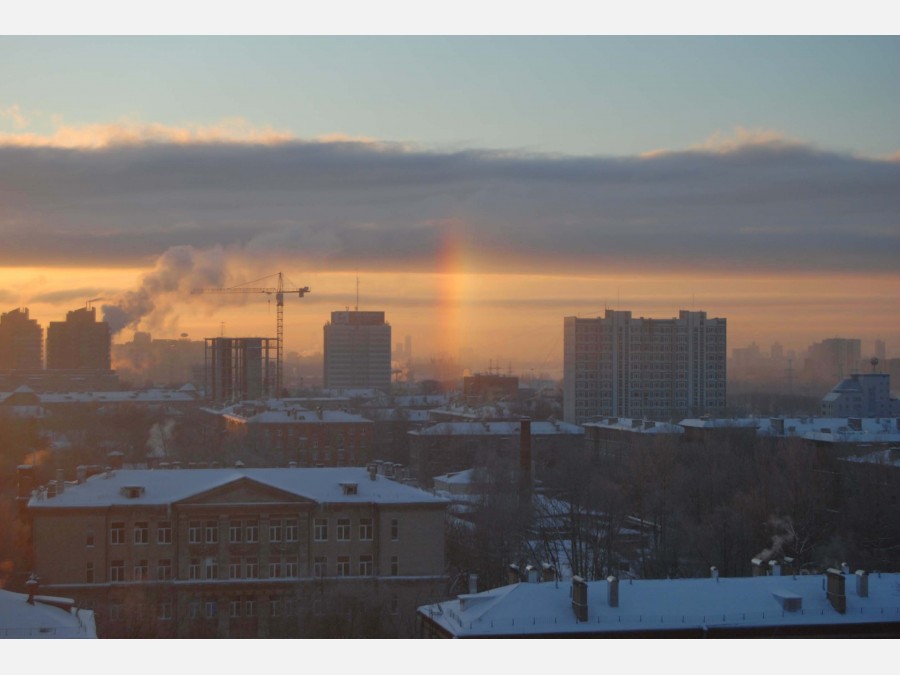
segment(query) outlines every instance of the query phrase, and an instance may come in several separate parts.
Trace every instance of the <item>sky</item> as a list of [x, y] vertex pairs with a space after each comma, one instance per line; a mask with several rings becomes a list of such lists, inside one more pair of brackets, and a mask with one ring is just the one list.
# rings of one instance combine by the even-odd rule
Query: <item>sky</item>
[[827, 337], [861, 337], [866, 354], [877, 337], [900, 357], [900, 275], [900, 38], [890, 37], [76, 37], [4, 37], [0, 44], [0, 308], [26, 307], [43, 325], [92, 300], [128, 341], [136, 328], [157, 336], [274, 335], [274, 308], [266, 295], [191, 295], [191, 289], [238, 285], [282, 271], [292, 286], [310, 286], [310, 295], [286, 300], [285, 337], [287, 350], [321, 352], [323, 326], [331, 311], [354, 308], [385, 311], [397, 342], [411, 334], [417, 356], [458, 356], [463, 349], [511, 367], [559, 372], [564, 315], [597, 316], [606, 308], [631, 309], [636, 316], [666, 318], [690, 308], [729, 318], [729, 350], [755, 341], [765, 348], [776, 340], [796, 350]]

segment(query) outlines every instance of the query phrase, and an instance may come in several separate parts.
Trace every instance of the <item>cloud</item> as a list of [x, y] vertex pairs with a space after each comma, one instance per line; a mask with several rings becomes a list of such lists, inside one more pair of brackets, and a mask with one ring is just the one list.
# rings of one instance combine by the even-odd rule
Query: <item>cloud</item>
[[[268, 128], [256, 128], [242, 118], [230, 118], [213, 125], [196, 125], [174, 126], [157, 123], [146, 123], [126, 118], [113, 123], [77, 125], [58, 124], [53, 132], [48, 134], [32, 133], [0, 133], [0, 145], [17, 147], [82, 149], [95, 150], [117, 146], [142, 145], [153, 143], [174, 144], [178, 145], [227, 142], [232, 143], [271, 144], [293, 140], [293, 135]], [[27, 126], [16, 105], [6, 111], [0, 111], [0, 115], [9, 115], [18, 130]]]
[[5, 237], [0, 264], [63, 264], [148, 265], [174, 246], [206, 251], [217, 245], [261, 269], [276, 269], [281, 260], [304, 270], [398, 269], [437, 271], [449, 246], [460, 252], [457, 260], [470, 271], [589, 272], [619, 270], [894, 272], [900, 225], [900, 162], [862, 158], [823, 150], [765, 132], [737, 131], [734, 138], [713, 137], [699, 147], [638, 157], [577, 157], [477, 150], [440, 152], [381, 142], [352, 140], [306, 141], [283, 139], [237, 125], [184, 132], [157, 125], [95, 129], [63, 138], [69, 146], [0, 144], [0, 225]]
[[29, 121], [22, 112], [20, 106], [16, 104], [14, 104], [4, 109], [0, 109], [0, 119], [7, 119], [11, 121], [14, 128], [18, 130], [24, 129], [29, 125]]

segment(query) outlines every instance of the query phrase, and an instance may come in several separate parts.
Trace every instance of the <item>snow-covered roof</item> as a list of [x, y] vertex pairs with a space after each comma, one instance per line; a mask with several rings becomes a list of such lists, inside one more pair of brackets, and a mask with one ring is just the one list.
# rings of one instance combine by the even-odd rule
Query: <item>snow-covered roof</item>
[[768, 437], [796, 437], [814, 441], [862, 443], [869, 442], [883, 443], [900, 442], [900, 425], [897, 418], [889, 417], [859, 418], [835, 417], [806, 417], [760, 418], [751, 417], [747, 418], [689, 419], [680, 420], [679, 425], [685, 428], [702, 429], [755, 429], [757, 436]]
[[[578, 622], [572, 609], [571, 582], [520, 583], [419, 608], [420, 612], [457, 637], [554, 634], [561, 636], [603, 632], [656, 631], [713, 628], [738, 628], [863, 623], [896, 622], [900, 629], [900, 574], [871, 574], [868, 579], [868, 597], [859, 597], [855, 589], [855, 575], [845, 575], [846, 613], [842, 615], [832, 607], [823, 588], [823, 576], [768, 576], [735, 578], [620, 581], [618, 607], [610, 607], [607, 600], [608, 581], [588, 582], [588, 620]], [[801, 607], [798, 611], [785, 611], [778, 596], [800, 601]]]
[[266, 424], [350, 423], [371, 423], [371, 421], [359, 415], [339, 410], [328, 410], [312, 411], [304, 408], [263, 410], [250, 413], [238, 405], [222, 410], [203, 408], [204, 411], [221, 416], [232, 421], [244, 423], [251, 425]]
[[900, 449], [896, 448], [889, 448], [861, 455], [846, 457], [846, 461], [850, 462], [868, 464], [875, 464], [900, 468]]
[[75, 609], [73, 600], [36, 595], [33, 604], [28, 603], [28, 595], [11, 592], [0, 589], [0, 638], [97, 638], [96, 629], [93, 610]]
[[128, 402], [141, 403], [191, 403], [196, 402], [196, 396], [191, 392], [181, 389], [177, 390], [167, 389], [152, 389], [132, 391], [72, 392], [49, 392], [38, 394], [42, 404], [81, 403], [124, 403]]
[[[51, 498], [34, 495], [28, 503], [31, 509], [55, 508], [101, 508], [111, 506], [150, 506], [171, 504], [245, 478], [302, 497], [325, 503], [439, 504], [445, 501], [426, 492], [378, 475], [372, 481], [366, 468], [343, 467], [339, 468], [274, 468], [118, 470], [91, 476], [83, 484], [67, 485], [63, 493]], [[357, 494], [345, 494], [342, 484], [357, 484]], [[130, 493], [136, 496], [128, 496], [128, 488], [143, 488]]]
[[605, 419], [594, 422], [585, 423], [581, 426], [587, 427], [607, 429], [632, 433], [647, 434], [680, 434], [684, 433], [684, 428], [679, 425], [649, 420], [615, 417]]
[[[520, 421], [486, 421], [484, 422], [443, 422], [415, 431], [408, 432], [411, 434], [444, 436], [449, 435], [471, 435], [484, 436], [488, 435], [507, 436], [518, 435], [520, 431]], [[580, 426], [563, 422], [537, 421], [531, 421], [531, 436], [567, 435], [583, 435], [584, 429]]]

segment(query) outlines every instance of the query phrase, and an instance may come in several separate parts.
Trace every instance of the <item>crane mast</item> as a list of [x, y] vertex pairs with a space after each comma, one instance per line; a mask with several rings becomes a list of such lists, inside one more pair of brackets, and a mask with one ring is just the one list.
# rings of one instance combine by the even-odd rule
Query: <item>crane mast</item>
[[309, 286], [285, 288], [283, 272], [277, 272], [277, 286], [269, 287], [238, 286], [225, 288], [197, 288], [192, 290], [191, 294], [237, 294], [262, 293], [275, 296], [276, 304], [276, 390], [275, 397], [280, 399], [283, 388], [283, 355], [284, 349], [283, 344], [284, 322], [283, 312], [284, 308], [284, 293], [297, 293], [301, 298], [310, 292]]

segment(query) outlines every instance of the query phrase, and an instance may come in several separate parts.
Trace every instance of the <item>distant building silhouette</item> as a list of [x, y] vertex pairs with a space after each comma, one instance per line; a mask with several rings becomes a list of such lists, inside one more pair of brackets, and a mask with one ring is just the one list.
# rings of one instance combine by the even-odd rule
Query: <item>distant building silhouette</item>
[[27, 308], [13, 310], [0, 315], [0, 370], [39, 370], [43, 367], [42, 358], [43, 330], [36, 320], [29, 318], [29, 312]]
[[47, 370], [59, 370], [63, 369], [109, 371], [111, 367], [110, 351], [111, 337], [109, 325], [105, 322], [96, 322], [96, 308], [90, 307], [68, 312], [65, 322], [50, 322], [47, 333]]
[[890, 396], [890, 375], [886, 373], [856, 373], [842, 380], [821, 400], [821, 414], [826, 417], [888, 417], [900, 414], [900, 402]]
[[391, 380], [391, 327], [384, 319], [384, 311], [337, 311], [331, 313], [331, 322], [324, 326], [324, 388], [375, 388], [386, 390], [390, 388]]
[[666, 319], [633, 318], [630, 311], [607, 310], [603, 318], [566, 317], [564, 321], [564, 418], [566, 422], [578, 424], [604, 416], [612, 416], [664, 420], [702, 414], [720, 414], [724, 411], [726, 396], [726, 318], [710, 318], [703, 311], [681, 311], [678, 318]]
[[274, 392], [275, 380], [273, 370], [276, 339], [272, 338], [237, 338], [219, 337], [205, 339], [205, 388], [207, 398], [216, 403], [236, 402], [258, 399], [265, 395], [278, 397], [278, 392]]

